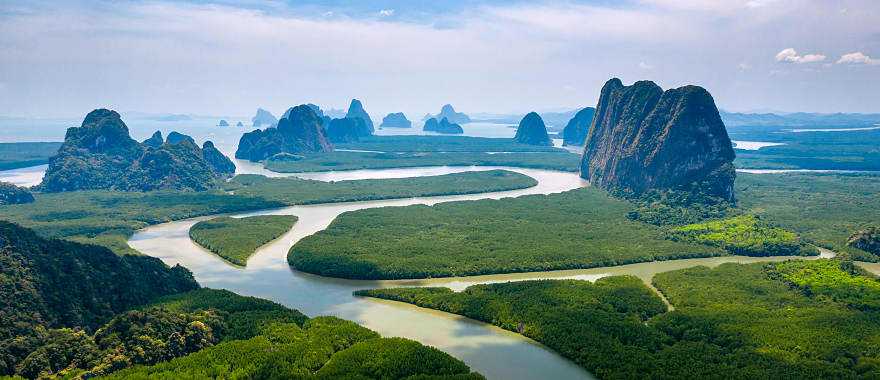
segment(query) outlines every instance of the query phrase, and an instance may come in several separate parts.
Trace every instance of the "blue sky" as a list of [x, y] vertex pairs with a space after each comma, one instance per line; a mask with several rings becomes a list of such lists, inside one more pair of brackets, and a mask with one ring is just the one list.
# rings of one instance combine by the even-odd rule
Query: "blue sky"
[[53, 2], [8, 0], [0, 3], [0, 115], [56, 117], [80, 116], [97, 107], [142, 111], [223, 115], [248, 115], [259, 105], [277, 113], [294, 104], [309, 102], [342, 109], [353, 96], [361, 99], [372, 114], [403, 111], [414, 119], [449, 102], [468, 112], [520, 112], [562, 109], [594, 105], [603, 82], [614, 76], [629, 82], [648, 78], [667, 88], [690, 84], [705, 86], [724, 109], [832, 112], [880, 112], [880, 2], [872, 0], [632, 0], [628, 2], [596, 1], [291, 1], [75, 1]]

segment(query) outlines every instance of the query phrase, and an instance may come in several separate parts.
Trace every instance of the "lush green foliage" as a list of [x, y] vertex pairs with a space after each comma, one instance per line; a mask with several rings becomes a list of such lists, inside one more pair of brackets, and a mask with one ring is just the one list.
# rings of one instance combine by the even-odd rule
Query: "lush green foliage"
[[58, 142], [23, 142], [21, 143], [0, 143], [0, 170], [7, 170], [25, 167], [40, 165], [48, 163], [48, 159], [57, 152], [62, 143]]
[[738, 150], [735, 163], [738, 167], [747, 168], [778, 169], [824, 169], [847, 170], [880, 170], [880, 149], [876, 143], [880, 138], [880, 130], [872, 130], [837, 132], [811, 132], [795, 133], [785, 132], [786, 128], [762, 127], [738, 127], [729, 129], [731, 139], [782, 143], [786, 145], [765, 147], [755, 151]]
[[304, 204], [371, 200], [476, 193], [519, 189], [535, 186], [537, 181], [525, 175], [505, 170], [483, 171], [457, 173], [435, 176], [408, 178], [355, 180], [328, 182], [301, 179], [292, 177], [286, 178], [271, 178], [255, 175], [239, 175], [225, 185], [225, 189], [239, 195], [258, 197], [288, 204]]
[[278, 215], [267, 215], [242, 218], [221, 217], [199, 222], [190, 229], [189, 233], [192, 240], [226, 260], [234, 264], [242, 266], [246, 265], [247, 259], [260, 247], [289, 231], [298, 218], [294, 216]]
[[15, 204], [22, 204], [34, 202], [34, 198], [31, 192], [25, 188], [20, 187], [6, 182], [0, 182], [0, 205]]
[[740, 173], [736, 184], [740, 207], [760, 216], [762, 220], [794, 232], [811, 243], [834, 250], [858, 260], [877, 261], [876, 255], [847, 246], [847, 239], [854, 232], [875, 224], [880, 213], [880, 176], [863, 175], [821, 174], [787, 174], [759, 175]]
[[398, 135], [396, 136], [372, 136], [364, 137], [355, 142], [336, 144], [337, 149], [361, 150], [383, 152], [557, 152], [561, 149], [545, 146], [539, 146], [517, 143], [509, 138], [492, 138], [461, 136], [414, 136]]
[[[92, 331], [115, 315], [127, 309], [153, 300], [161, 296], [194, 289], [198, 287], [188, 270], [181, 267], [168, 268], [159, 259], [140, 256], [117, 256], [105, 248], [58, 240], [49, 240], [41, 238], [31, 231], [7, 222], [0, 222], [0, 374], [10, 374], [18, 364], [30, 368], [38, 367], [47, 360], [22, 362], [33, 350], [46, 344], [60, 344], [61, 340], [69, 342], [81, 339], [76, 331], [48, 333], [44, 329], [70, 327]], [[50, 358], [59, 348], [47, 347], [43, 354]]]
[[638, 207], [627, 215], [630, 219], [660, 226], [675, 225], [682, 225], [701, 222], [707, 219], [722, 218], [739, 212], [729, 203], [720, 198], [705, 194], [697, 185], [689, 189], [669, 190], [660, 191], [652, 190], [638, 196], [621, 192], [617, 192], [613, 195], [628, 199]]
[[714, 269], [699, 267], [658, 274], [653, 282], [676, 308], [666, 313], [661, 300], [637, 279], [630, 277], [611, 277], [598, 280], [595, 285], [575, 280], [547, 280], [473, 286], [460, 293], [434, 288], [405, 288], [362, 291], [357, 294], [401, 301], [468, 316], [529, 336], [583, 366], [601, 378], [646, 378], [667, 379], [690, 378], [735, 379], [775, 378], [876, 378], [880, 373], [880, 354], [876, 347], [880, 337], [880, 316], [874, 308], [880, 294], [876, 280], [851, 272], [852, 265], [830, 260], [817, 260], [752, 265], [724, 264]]
[[626, 219], [626, 214], [632, 208], [629, 203], [609, 197], [602, 190], [584, 188], [559, 194], [528, 196], [511, 199], [453, 202], [427, 206], [420, 205], [361, 210], [340, 215], [327, 229], [300, 241], [289, 252], [288, 261], [299, 270], [328, 276], [365, 279], [418, 278], [597, 267], [655, 260], [723, 255], [723, 249], [666, 239], [662, 229]]
[[805, 246], [795, 233], [776, 227], [768, 226], [753, 215], [743, 215], [735, 217], [692, 224], [671, 229], [671, 238], [675, 240], [682, 240], [722, 247], [732, 254], [750, 256], [814, 255], [819, 254], [815, 248]]
[[37, 194], [35, 202], [30, 204], [1, 206], [0, 211], [3, 219], [13, 221], [34, 230], [47, 237], [62, 238], [105, 246], [117, 253], [136, 254], [127, 244], [127, 239], [135, 230], [154, 224], [210, 214], [279, 207], [285, 204], [275, 201], [268, 201], [262, 198], [231, 195], [221, 192], [150, 192], [146, 193], [99, 191], [85, 191], [47, 194]]
[[579, 167], [579, 156], [569, 152], [523, 152], [504, 154], [496, 154], [481, 152], [455, 152], [449, 153], [439, 152], [382, 153], [334, 151], [334, 152], [306, 155], [303, 160], [295, 161], [278, 161], [270, 159], [266, 162], [266, 169], [278, 172], [307, 172], [337, 170], [376, 169], [433, 166], [508, 166], [566, 171], [573, 172], [577, 171]]

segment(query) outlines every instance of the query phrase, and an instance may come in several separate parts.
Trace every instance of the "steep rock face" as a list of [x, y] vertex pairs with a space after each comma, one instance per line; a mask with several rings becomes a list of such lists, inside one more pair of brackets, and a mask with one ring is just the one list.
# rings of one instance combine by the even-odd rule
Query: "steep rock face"
[[362, 136], [372, 135], [374, 132], [374, 125], [369, 115], [365, 110], [361, 102], [357, 99], [353, 99], [346, 115], [346, 118], [358, 118], [363, 120], [365, 124], [366, 128], [360, 132]]
[[146, 146], [155, 148], [159, 147], [164, 143], [164, 139], [162, 134], [160, 131], [156, 131], [151, 137], [145, 140], [144, 140], [142, 144]]
[[204, 159], [212, 168], [215, 172], [229, 175], [234, 174], [236, 168], [234, 164], [230, 159], [217, 149], [211, 141], [206, 141], [202, 147], [202, 154]]
[[238, 148], [235, 154], [236, 158], [260, 161], [280, 153], [303, 153], [332, 151], [332, 145], [327, 137], [321, 120], [308, 105], [301, 105], [292, 108], [288, 117], [280, 120], [277, 127], [263, 130], [256, 130], [245, 134], [241, 137]]
[[595, 108], [587, 107], [577, 112], [572, 118], [571, 118], [562, 132], [563, 146], [582, 146], [584, 143], [588, 134], [591, 123], [595, 113]]
[[390, 113], [384, 117], [381, 125], [379, 126], [382, 128], [411, 128], [412, 126], [411, 121], [407, 119], [405, 115], [401, 112], [396, 113]]
[[270, 127], [275, 126], [278, 122], [275, 116], [268, 111], [262, 108], [258, 108], [255, 115], [252, 119], [253, 126], [257, 128], [264, 126]]
[[516, 134], [514, 138], [515, 142], [523, 144], [547, 146], [552, 146], [552, 142], [548, 135], [546, 127], [541, 117], [536, 112], [531, 112], [524, 117], [519, 123]]
[[331, 120], [327, 129], [327, 135], [332, 143], [342, 143], [359, 141], [360, 131], [366, 128], [363, 119], [340, 118]]
[[880, 228], [876, 227], [870, 227], [864, 230], [859, 231], [850, 236], [847, 243], [850, 246], [873, 254], [880, 255]]
[[702, 87], [688, 86], [664, 91], [651, 81], [641, 81], [625, 87], [617, 78], [607, 81], [602, 89], [599, 102], [585, 144], [581, 167], [581, 176], [597, 186], [626, 192], [637, 195], [651, 189], [681, 189], [700, 192], [730, 201], [734, 200], [733, 185], [735, 177], [733, 162], [735, 156], [732, 145], [711, 95]]
[[161, 134], [155, 134], [143, 144], [130, 138], [127, 128], [117, 112], [101, 109], [93, 111], [87, 115], [81, 127], [68, 129], [65, 141], [57, 154], [52, 157], [41, 187], [42, 191], [51, 192], [94, 189], [108, 189], [128, 191], [146, 191], [160, 189], [203, 190], [213, 187], [216, 180], [228, 174], [216, 171], [206, 161], [201, 150], [189, 136], [173, 132], [165, 143], [160, 145]]
[[445, 117], [450, 123], [457, 124], [463, 124], [472, 122], [469, 116], [464, 113], [456, 112], [453, 106], [449, 104], [445, 104], [441, 109], [440, 113], [435, 116], [429, 114], [425, 116], [425, 119], [434, 118], [441, 121]]
[[30, 203], [34, 201], [34, 198], [30, 191], [25, 188], [20, 187], [10, 183], [0, 182], [0, 205], [19, 204]]
[[444, 118], [438, 122], [436, 118], [431, 118], [426, 121], [423, 130], [428, 131], [439, 133], [448, 134], [462, 134], [463, 130], [461, 126], [455, 123], [451, 123], [445, 118]]

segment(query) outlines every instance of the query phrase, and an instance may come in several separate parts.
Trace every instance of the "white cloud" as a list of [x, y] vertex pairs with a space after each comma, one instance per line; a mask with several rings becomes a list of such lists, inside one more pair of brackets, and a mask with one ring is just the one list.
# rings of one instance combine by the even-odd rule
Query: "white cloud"
[[880, 65], [880, 59], [874, 59], [867, 55], [861, 52], [855, 52], [851, 53], [842, 55], [840, 59], [835, 63], [842, 64], [857, 64], [876, 65]]
[[394, 9], [383, 9], [378, 12], [379, 16], [384, 17], [389, 17], [394, 15], [395, 11]]
[[788, 62], [801, 64], [804, 63], [812, 63], [824, 61], [826, 58], [826, 56], [821, 54], [813, 54], [799, 55], [794, 48], [788, 48], [779, 52], [775, 57], [776, 61], [781, 62]]

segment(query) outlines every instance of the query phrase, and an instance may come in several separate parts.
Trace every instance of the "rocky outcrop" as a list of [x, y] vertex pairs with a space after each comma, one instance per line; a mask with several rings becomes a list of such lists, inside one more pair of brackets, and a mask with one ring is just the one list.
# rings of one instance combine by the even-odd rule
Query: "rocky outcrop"
[[34, 202], [34, 197], [28, 189], [14, 185], [14, 184], [4, 182], [0, 182], [0, 205], [21, 204]]
[[327, 135], [332, 143], [345, 143], [358, 141], [360, 136], [366, 127], [364, 121], [361, 119], [342, 118], [331, 120], [327, 129]]
[[515, 142], [523, 144], [546, 146], [552, 146], [552, 142], [548, 135], [546, 127], [541, 117], [536, 112], [530, 112], [519, 123], [514, 140]]
[[616, 77], [603, 86], [597, 108], [585, 145], [581, 166], [581, 176], [596, 186], [635, 195], [654, 189], [662, 190], [669, 189], [692, 191], [734, 202], [734, 185], [735, 173], [733, 162], [735, 156], [732, 145], [712, 97], [705, 89], [695, 86], [687, 86], [665, 91], [651, 81], [641, 81], [629, 86], [624, 86]]
[[236, 127], [244, 127], [243, 123], [239, 121], [239, 122], [236, 123]]
[[227, 175], [234, 174], [236, 168], [234, 164], [230, 159], [217, 149], [211, 141], [206, 141], [202, 147], [202, 154], [204, 159], [211, 167], [215, 172]]
[[155, 148], [160, 147], [163, 143], [164, 145], [164, 139], [161, 132], [160, 131], [156, 131], [151, 137], [143, 141], [142, 145], [143, 144], [147, 146]]
[[396, 113], [390, 113], [384, 117], [380, 128], [411, 128], [412, 126], [411, 121], [407, 119], [405, 115], [401, 112]]
[[226, 127], [230, 125], [229, 124], [225, 119], [222, 119], [218, 122], [218, 126], [222, 127]]
[[40, 188], [47, 192], [98, 189], [107, 189], [129, 191], [145, 191], [161, 189], [194, 190], [204, 190], [214, 187], [217, 180], [230, 174], [214, 168], [205, 158], [202, 150], [196, 145], [191, 137], [173, 132], [163, 144], [157, 144], [161, 139], [161, 133], [155, 134], [143, 144], [131, 139], [127, 127], [115, 111], [100, 109], [88, 113], [81, 126], [68, 129], [64, 142], [56, 155], [52, 157]]
[[241, 137], [238, 148], [235, 154], [236, 158], [258, 161], [264, 160], [279, 153], [290, 153], [294, 154], [332, 151], [332, 145], [327, 137], [321, 120], [308, 105], [301, 105], [292, 108], [289, 116], [280, 120], [276, 128], [268, 128], [264, 130], [256, 130], [245, 134]]
[[847, 242], [848, 246], [868, 252], [876, 255], [880, 255], [880, 227], [868, 227], [867, 229], [859, 231], [850, 236]]
[[429, 114], [425, 116], [425, 120], [432, 118], [434, 118], [440, 121], [445, 117], [450, 123], [457, 124], [461, 124], [470, 123], [471, 121], [468, 115], [460, 112], [456, 112], [452, 105], [446, 103], [441, 109], [440, 113], [435, 116]]
[[355, 118], [363, 120], [366, 128], [360, 130], [361, 136], [366, 136], [374, 134], [374, 125], [369, 115], [365, 110], [361, 102], [357, 99], [353, 99], [350, 105], [347, 113], [345, 118]]
[[423, 130], [433, 132], [445, 134], [462, 134], [463, 130], [461, 126], [455, 123], [451, 123], [445, 118], [444, 118], [438, 122], [436, 118], [431, 118], [426, 121], [424, 125]]
[[275, 116], [268, 111], [262, 108], [258, 108], [255, 115], [252, 119], [253, 127], [259, 128], [263, 126], [270, 127], [275, 126], [278, 122]]
[[583, 146], [589, 131], [590, 126], [595, 113], [595, 108], [590, 107], [586, 107], [575, 114], [568, 122], [561, 134], [564, 146]]

